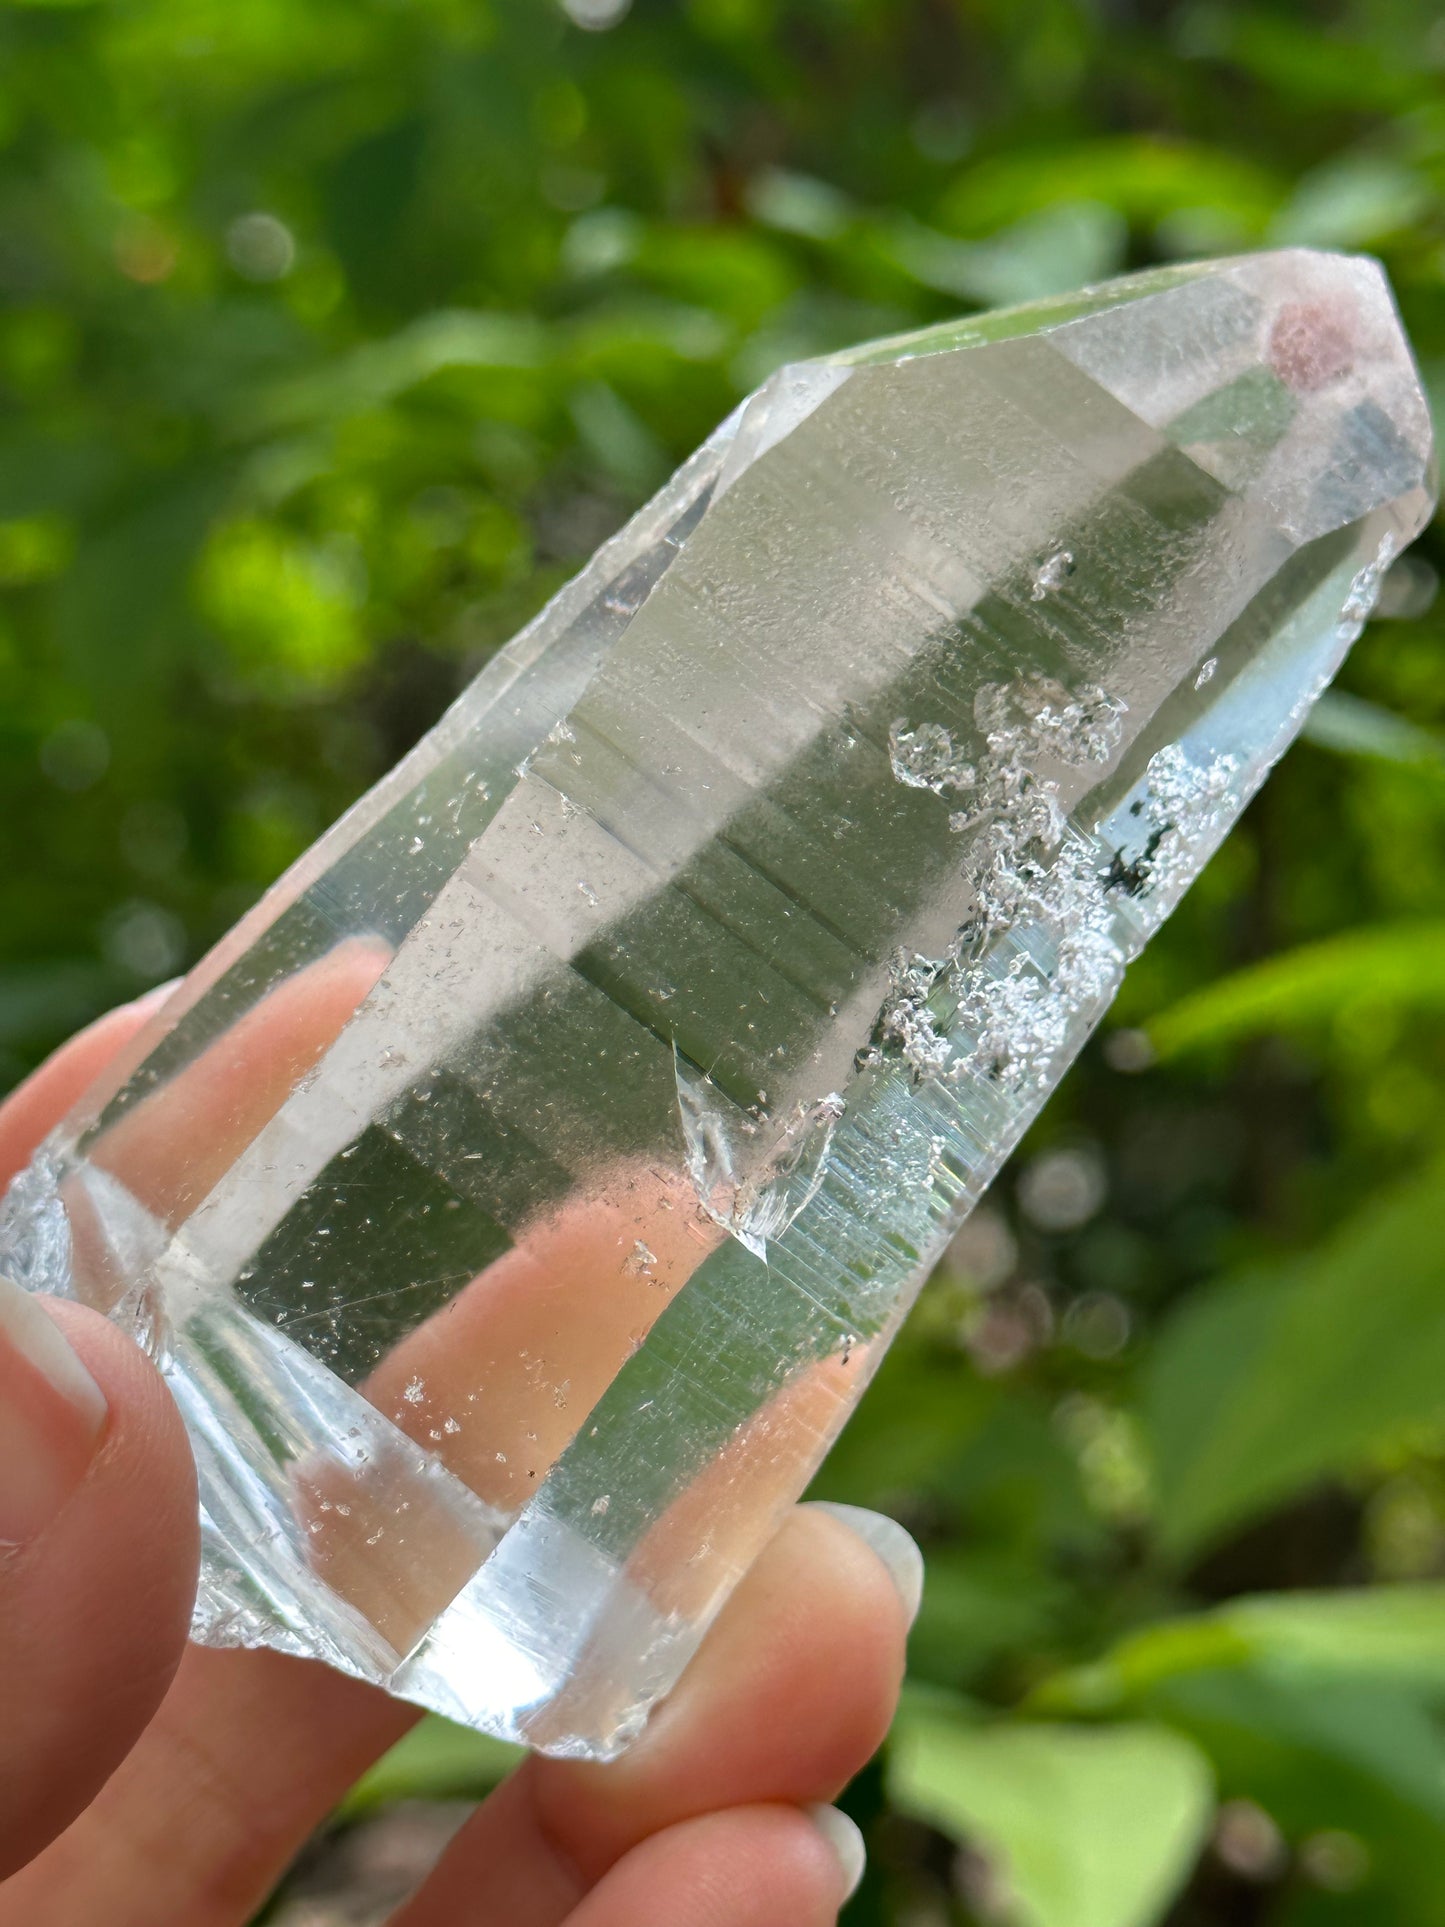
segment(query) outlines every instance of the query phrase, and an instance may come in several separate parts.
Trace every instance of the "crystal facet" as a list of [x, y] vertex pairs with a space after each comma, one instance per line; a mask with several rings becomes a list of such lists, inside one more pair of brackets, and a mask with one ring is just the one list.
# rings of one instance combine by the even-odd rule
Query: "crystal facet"
[[1296, 730], [1367, 615], [1382, 571], [1431, 510], [1428, 412], [1382, 274], [1370, 261], [1293, 251], [1158, 272], [779, 371], [485, 671], [406, 761], [341, 821], [191, 975], [13, 1187], [0, 1226], [0, 1266], [34, 1288], [81, 1297], [132, 1329], [165, 1364], [200, 1464], [206, 1550], [196, 1636], [312, 1654], [461, 1720], [558, 1752], [606, 1756], [633, 1735], [841, 1425], [930, 1265], [1108, 1006], [1125, 964], [1172, 907]]

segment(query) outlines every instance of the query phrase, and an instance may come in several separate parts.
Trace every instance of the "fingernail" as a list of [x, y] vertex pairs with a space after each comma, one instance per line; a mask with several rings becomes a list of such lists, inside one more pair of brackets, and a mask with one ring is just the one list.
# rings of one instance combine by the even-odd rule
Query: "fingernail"
[[23, 1545], [35, 1537], [60, 1510], [90, 1464], [108, 1410], [104, 1395], [39, 1300], [0, 1275], [0, 1545]]
[[921, 1601], [924, 1581], [924, 1561], [920, 1548], [904, 1527], [886, 1515], [848, 1504], [816, 1500], [813, 1505], [836, 1519], [866, 1543], [887, 1568], [903, 1603], [909, 1624], [916, 1618]]
[[131, 1008], [149, 1017], [162, 1007], [184, 980], [182, 976], [175, 976], [143, 993], [131, 1002]]
[[866, 1849], [862, 1833], [852, 1819], [836, 1807], [828, 1805], [817, 1805], [807, 1809], [808, 1817], [827, 1844], [839, 1867], [844, 1883], [843, 1901], [851, 1898], [860, 1885], [866, 1866]]

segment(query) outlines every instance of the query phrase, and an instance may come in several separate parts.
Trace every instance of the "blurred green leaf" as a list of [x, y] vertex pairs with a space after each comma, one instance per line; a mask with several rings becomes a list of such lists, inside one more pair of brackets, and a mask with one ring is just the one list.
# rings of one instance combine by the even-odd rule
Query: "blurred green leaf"
[[898, 1807], [982, 1851], [992, 1864], [1004, 1898], [1000, 1917], [1023, 1927], [1144, 1927], [1153, 1922], [1184, 1881], [1201, 1846], [1213, 1809], [1212, 1777], [1206, 1759], [1190, 1742], [1160, 1726], [1132, 1725], [1095, 1729], [1039, 1724], [979, 1727], [933, 1703], [906, 1707], [896, 1725], [890, 1751], [890, 1785]]
[[1426, 1586], [1247, 1598], [1206, 1613], [1150, 1626], [1126, 1637], [1102, 1660], [1056, 1676], [1034, 1693], [1033, 1707], [1052, 1716], [1087, 1713], [1165, 1719], [1192, 1736], [1211, 1755], [1224, 1794], [1257, 1802], [1296, 1841], [1326, 1829], [1345, 1829], [1362, 1844], [1363, 1870], [1379, 1918], [1394, 1918], [1393, 1906], [1406, 1902], [1410, 1921], [1445, 1920], [1445, 1896], [1420, 1897], [1419, 1884], [1435, 1863], [1435, 1839], [1445, 1817], [1445, 1737], [1437, 1717], [1445, 1696], [1445, 1586]]
[[1173, 1559], [1183, 1558], [1236, 1523], [1329, 1473], [1347, 1470], [1405, 1428], [1438, 1418], [1445, 1375], [1445, 1322], [1439, 1307], [1445, 1272], [1438, 1231], [1445, 1220], [1445, 1166], [1436, 1164], [1354, 1216], [1314, 1253], [1276, 1268], [1227, 1279], [1194, 1294], [1165, 1325], [1145, 1372], [1143, 1414], [1154, 1457], [1157, 1530], [1161, 1546]]
[[1151, 1019], [1146, 1030], [1157, 1056], [1165, 1060], [1272, 1031], [1294, 1030], [1323, 1022], [1358, 1004], [1430, 1011], [1445, 1009], [1445, 922], [1424, 921], [1372, 926], [1290, 951], [1214, 981]]
[[887, 232], [886, 243], [897, 264], [924, 285], [980, 306], [999, 306], [1026, 302], [1064, 293], [1107, 277], [1120, 266], [1128, 236], [1117, 211], [1100, 202], [1081, 201], [1051, 206], [984, 240], [965, 242], [912, 222], [895, 222]]
[[547, 333], [535, 318], [447, 310], [424, 316], [387, 340], [367, 343], [311, 374], [293, 378], [246, 402], [236, 427], [288, 429], [377, 407], [449, 368], [525, 370], [539, 366], [547, 350]]
[[1357, 111], [1364, 105], [1386, 109], [1405, 106], [1420, 89], [1422, 77], [1393, 47], [1339, 31], [1320, 31], [1319, 22], [1277, 14], [1244, 5], [1199, 11], [1208, 51], [1227, 58], [1262, 82], [1272, 93], [1294, 102]]
[[1027, 1542], [1007, 1553], [990, 1547], [930, 1550], [922, 1608], [909, 1639], [910, 1666], [916, 1677], [964, 1687], [973, 1683], [985, 1668], [1005, 1655], [1034, 1653], [1060, 1635], [1072, 1597], [1064, 1579], [1046, 1569]]
[[1246, 1670], [1305, 1688], [1324, 1679], [1351, 1679], [1407, 1687], [1445, 1699], [1445, 1585], [1428, 1585], [1262, 1596], [1232, 1601], [1213, 1611], [1151, 1625], [1126, 1637], [1103, 1659], [1053, 1678], [1039, 1689], [1034, 1702], [1045, 1713], [1089, 1713], [1124, 1708], [1167, 1681], [1203, 1671]]
[[1305, 176], [1271, 222], [1269, 239], [1279, 245], [1351, 248], [1368, 247], [1410, 225], [1431, 204], [1431, 187], [1416, 171], [1384, 155], [1364, 153], [1339, 157]]
[[190, 575], [209, 527], [229, 495], [232, 477], [219, 463], [176, 478], [164, 489], [141, 491], [114, 520], [103, 523], [78, 547], [74, 562], [56, 586], [55, 631], [76, 681], [101, 694], [115, 716], [146, 701], [145, 674], [157, 675], [182, 655], [190, 637], [184, 613]]
[[402, 1799], [478, 1799], [485, 1795], [525, 1757], [524, 1750], [428, 1713], [355, 1784], [343, 1805], [342, 1813], [354, 1817]]
[[1328, 690], [1319, 698], [1306, 721], [1303, 733], [1310, 742], [1337, 751], [1445, 773], [1445, 734], [1419, 726], [1375, 704], [1343, 691]]
[[661, 484], [668, 472], [667, 455], [633, 409], [604, 381], [581, 383], [570, 398], [571, 411], [583, 443], [604, 471], [629, 493], [644, 494]]
[[1014, 152], [985, 161], [967, 170], [949, 191], [942, 208], [946, 223], [963, 233], [986, 234], [1061, 203], [1096, 202], [1111, 207], [1127, 222], [1156, 222], [1181, 209], [1209, 207], [1231, 217], [1241, 235], [1260, 233], [1279, 197], [1279, 188], [1267, 171], [1230, 149], [1174, 139], [1128, 135]]
[[831, 240], [843, 234], [854, 214], [849, 198], [827, 181], [777, 168], [764, 168], [754, 175], [748, 186], [748, 206], [754, 217], [764, 225], [818, 240]]
[[1188, 1675], [1162, 1683], [1144, 1697], [1141, 1708], [1188, 1736], [1205, 1751], [1215, 1767], [1221, 1794], [1250, 1800], [1273, 1818], [1288, 1840], [1303, 1843], [1327, 1830], [1344, 1832], [1355, 1842], [1361, 1859], [1362, 1892], [1382, 1906], [1402, 1904], [1415, 1927], [1440, 1927], [1445, 1920], [1445, 1895], [1434, 1878], [1445, 1815], [1445, 1752], [1438, 1720], [1414, 1693], [1385, 1683], [1314, 1679], [1299, 1683], [1249, 1673], [1217, 1672]]

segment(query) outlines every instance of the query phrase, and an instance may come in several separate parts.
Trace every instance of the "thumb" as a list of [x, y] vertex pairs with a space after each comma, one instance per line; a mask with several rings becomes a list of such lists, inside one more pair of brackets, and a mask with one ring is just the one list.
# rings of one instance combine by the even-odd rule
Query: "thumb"
[[90, 1801], [154, 1714], [180, 1658], [196, 1584], [198, 1554], [195, 1474], [178, 1412], [155, 1368], [129, 1338], [79, 1305], [39, 1300], [0, 1277], [0, 1708], [0, 1880], [38, 1853]]

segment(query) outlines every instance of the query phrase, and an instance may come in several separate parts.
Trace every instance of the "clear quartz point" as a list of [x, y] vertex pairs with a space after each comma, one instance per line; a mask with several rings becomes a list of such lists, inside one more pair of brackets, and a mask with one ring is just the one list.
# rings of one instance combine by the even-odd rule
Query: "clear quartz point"
[[1427, 406], [1382, 273], [1372, 261], [1290, 250], [1161, 271], [780, 370], [484, 672], [408, 758], [319, 842], [186, 980], [15, 1183], [0, 1218], [0, 1270], [107, 1310], [163, 1362], [200, 1465], [205, 1551], [195, 1636], [312, 1655], [472, 1725], [561, 1754], [607, 1757], [633, 1736], [839, 1430], [930, 1266], [1108, 1006], [1125, 967], [1220, 841], [1361, 629], [1383, 570], [1432, 509]]

